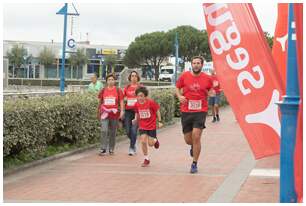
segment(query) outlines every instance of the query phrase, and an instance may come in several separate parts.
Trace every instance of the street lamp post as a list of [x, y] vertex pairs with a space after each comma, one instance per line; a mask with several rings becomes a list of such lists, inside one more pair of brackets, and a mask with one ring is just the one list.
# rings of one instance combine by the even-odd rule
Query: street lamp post
[[174, 84], [176, 83], [177, 79], [178, 61], [178, 57], [179, 59], [178, 54], [179, 47], [178, 38], [178, 34], [176, 31], [175, 38], [175, 69], [174, 80]]

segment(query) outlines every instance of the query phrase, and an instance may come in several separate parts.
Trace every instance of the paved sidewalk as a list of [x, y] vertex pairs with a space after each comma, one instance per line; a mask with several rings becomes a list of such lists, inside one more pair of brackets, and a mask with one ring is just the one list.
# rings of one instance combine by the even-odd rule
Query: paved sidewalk
[[192, 160], [189, 154], [189, 148], [184, 142], [180, 124], [173, 125], [161, 131], [158, 135], [161, 145], [159, 150], [150, 148], [151, 165], [147, 168], [140, 167], [143, 157], [140, 152], [135, 156], [128, 156], [128, 140], [117, 144], [114, 156], [99, 156], [97, 150], [93, 150], [63, 158], [31, 169], [4, 177], [4, 202], [278, 202], [279, 176], [278, 172], [279, 164], [279, 155], [257, 161], [254, 160], [246, 140], [239, 127], [230, 108], [230, 106], [221, 110], [221, 123], [211, 123], [211, 116], [207, 120], [207, 129], [204, 130], [202, 140], [202, 151], [199, 162], [199, 172], [195, 174], [189, 174], [190, 165]]

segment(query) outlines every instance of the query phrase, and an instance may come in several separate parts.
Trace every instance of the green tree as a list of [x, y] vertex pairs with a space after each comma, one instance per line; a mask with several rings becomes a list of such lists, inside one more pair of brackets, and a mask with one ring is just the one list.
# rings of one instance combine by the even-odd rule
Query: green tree
[[173, 29], [168, 31], [168, 37], [171, 41], [173, 45], [174, 43], [175, 33], [178, 33], [179, 49], [179, 56], [184, 62], [187, 61], [191, 61], [192, 57], [200, 55], [204, 57], [207, 61], [211, 61], [211, 56], [208, 44], [208, 40], [207, 33], [206, 31], [201, 31], [191, 26], [187, 26], [183, 25], [184, 26], [179, 26]]
[[87, 63], [88, 61], [88, 59], [84, 48], [78, 48], [75, 53], [70, 53], [70, 55], [68, 61], [72, 67], [76, 69], [76, 77], [78, 77], [78, 76], [79, 67], [81, 67]]
[[155, 70], [155, 80], [158, 80], [159, 74], [159, 68], [162, 62], [168, 57], [169, 57], [172, 51], [172, 46], [171, 42], [167, 36], [166, 32], [154, 32], [150, 33], [144, 34], [135, 39], [129, 46], [126, 53], [124, 60], [125, 64], [130, 67], [141, 66], [145, 65], [149, 66]]
[[9, 63], [15, 68], [20, 68], [21, 66], [22, 65], [26, 63], [28, 54], [27, 55], [27, 50], [22, 46], [16, 44], [16, 45], [13, 46], [10, 51], [7, 52], [7, 56], [9, 60]]
[[44, 47], [42, 51], [39, 53], [39, 57], [38, 57], [40, 64], [45, 65], [43, 66], [48, 66], [53, 64], [55, 60], [55, 55], [52, 49], [50, 48]]
[[110, 70], [113, 74], [114, 72], [114, 66], [117, 62], [118, 58], [117, 55], [112, 54], [110, 55], [105, 56], [104, 60], [104, 64], [107, 65], [108, 68], [110, 68]]

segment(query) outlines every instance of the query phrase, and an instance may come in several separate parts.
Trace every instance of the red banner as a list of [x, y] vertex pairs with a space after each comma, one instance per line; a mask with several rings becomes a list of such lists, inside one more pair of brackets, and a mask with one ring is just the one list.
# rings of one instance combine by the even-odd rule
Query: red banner
[[300, 99], [301, 99], [299, 107], [298, 119], [297, 124], [297, 130], [296, 141], [294, 165], [295, 182], [295, 186], [297, 197], [298, 202], [302, 202], [303, 196], [303, 4], [294, 4], [294, 11], [296, 30], [296, 40], [297, 52], [298, 70], [300, 94]]
[[281, 79], [282, 82], [284, 86], [285, 87], [281, 90], [285, 92], [286, 84], [286, 73], [287, 61], [288, 33], [288, 3], [279, 3], [278, 6], [278, 14], [276, 26], [274, 36], [272, 52], [272, 55], [274, 59], [278, 69]]
[[271, 51], [267, 43], [253, 8], [251, 4], [203, 4], [204, 13], [209, 40], [209, 43], [216, 72], [222, 86], [225, 94], [250, 145], [256, 159], [276, 154], [278, 154], [280, 149], [280, 119], [277, 105], [275, 103], [281, 100], [281, 88], [283, 88], [279, 74], [271, 54]]

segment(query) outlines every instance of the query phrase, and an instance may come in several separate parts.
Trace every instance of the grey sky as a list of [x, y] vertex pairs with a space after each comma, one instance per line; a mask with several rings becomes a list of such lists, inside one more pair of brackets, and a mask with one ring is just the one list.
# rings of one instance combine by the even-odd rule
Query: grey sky
[[[124, 45], [128, 46], [131, 41], [136, 37], [144, 33], [156, 31], [166, 31], [181, 25], [190, 25], [200, 29], [204, 29], [204, 18], [201, 3], [197, 2], [190, 3], [181, 3], [177, 4], [165, 3], [112, 3], [74, 3], [81, 16], [74, 19], [74, 35], [77, 40], [87, 40], [86, 33], [89, 33], [88, 37], [91, 42], [95, 44]], [[51, 39], [57, 42], [62, 42], [63, 22], [63, 16], [54, 14], [64, 5], [61, 3], [50, 4], [42, 3], [7, 3], [3, 5], [3, 25], [4, 29], [3, 38], [5, 40], [51, 41]], [[268, 31], [273, 36], [276, 21], [277, 9], [277, 4], [266, 1], [262, 3], [257, 2], [253, 4], [258, 18], [264, 31]], [[68, 25], [68, 33], [72, 27]]]

